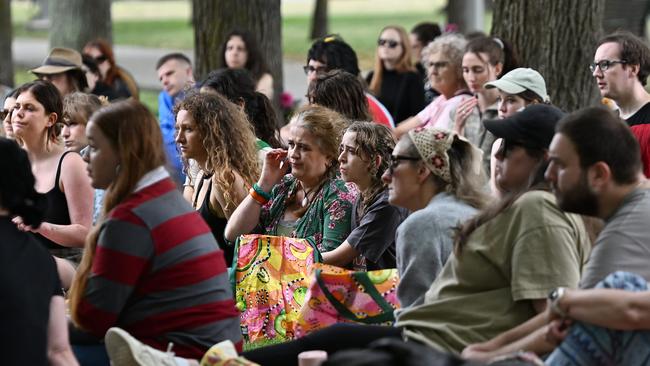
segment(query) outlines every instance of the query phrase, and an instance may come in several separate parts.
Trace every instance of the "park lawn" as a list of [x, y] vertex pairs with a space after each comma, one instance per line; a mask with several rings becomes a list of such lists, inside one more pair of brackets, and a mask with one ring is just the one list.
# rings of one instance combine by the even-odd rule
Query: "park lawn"
[[[329, 32], [339, 34], [358, 52], [362, 67], [366, 69], [372, 66], [377, 37], [382, 27], [391, 24], [401, 25], [409, 29], [419, 21], [431, 21], [442, 22], [444, 18], [440, 11], [441, 1], [416, 0], [407, 6], [402, 6], [397, 2], [377, 0], [372, 9], [368, 9], [368, 1], [355, 0], [331, 1]], [[189, 11], [184, 1], [149, 2], [127, 1], [129, 2], [115, 2], [113, 6], [114, 41], [118, 44], [187, 50], [193, 48], [193, 31], [189, 19]], [[283, 57], [300, 61], [304, 60], [311, 42], [308, 38], [311, 16], [310, 2], [283, 1]], [[12, 2], [12, 14], [14, 37], [47, 38], [47, 31], [30, 31], [25, 29], [25, 23], [36, 12], [36, 8], [24, 2]], [[158, 12], [150, 11], [151, 6], [159, 8]], [[135, 14], [148, 14], [137, 18]]]

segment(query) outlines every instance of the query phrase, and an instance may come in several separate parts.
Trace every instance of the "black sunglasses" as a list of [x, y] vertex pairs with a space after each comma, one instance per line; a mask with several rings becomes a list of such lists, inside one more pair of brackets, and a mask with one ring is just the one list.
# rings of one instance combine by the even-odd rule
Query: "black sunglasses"
[[388, 40], [379, 38], [377, 42], [378, 46], [385, 46], [392, 49], [396, 47], [401, 43], [393, 40]]
[[4, 109], [0, 110], [0, 121], [4, 121], [4, 120], [11, 112], [11, 110], [7, 109]]
[[98, 65], [108, 60], [107, 56], [103, 55], [96, 57], [94, 59]]
[[397, 155], [391, 155], [390, 158], [388, 169], [389, 174], [393, 176], [394, 170], [398, 165], [399, 165], [401, 161], [418, 161], [422, 158]]

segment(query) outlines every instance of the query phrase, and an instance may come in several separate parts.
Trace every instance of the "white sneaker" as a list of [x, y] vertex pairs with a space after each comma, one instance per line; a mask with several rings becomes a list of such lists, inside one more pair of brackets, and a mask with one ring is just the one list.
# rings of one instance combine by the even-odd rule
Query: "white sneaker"
[[175, 361], [173, 352], [163, 352], [146, 345], [139, 341], [124, 330], [116, 327], [113, 327], [108, 330], [105, 336], [105, 344], [112, 366], [177, 366]]

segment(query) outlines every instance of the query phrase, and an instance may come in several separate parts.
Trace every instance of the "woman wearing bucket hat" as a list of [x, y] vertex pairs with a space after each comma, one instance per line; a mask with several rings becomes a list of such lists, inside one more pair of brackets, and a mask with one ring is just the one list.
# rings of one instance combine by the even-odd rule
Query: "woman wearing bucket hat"
[[48, 81], [55, 85], [61, 94], [63, 96], [76, 91], [84, 91], [88, 86], [85, 74], [82, 70], [82, 58], [79, 52], [68, 48], [55, 47], [50, 52], [43, 62], [43, 65], [31, 70], [39, 79]]
[[[485, 90], [496, 89], [498, 93], [498, 119], [507, 118], [524, 109], [529, 105], [544, 103], [545, 104], [550, 104], [550, 99], [547, 93], [545, 81], [541, 74], [535, 70], [530, 68], [516, 68], [497, 80], [491, 81], [485, 84]], [[495, 196], [500, 197], [504, 193], [496, 186], [494, 173], [496, 161], [494, 155], [501, 145], [502, 141], [498, 139], [493, 143], [490, 155], [490, 185], [492, 192]]]

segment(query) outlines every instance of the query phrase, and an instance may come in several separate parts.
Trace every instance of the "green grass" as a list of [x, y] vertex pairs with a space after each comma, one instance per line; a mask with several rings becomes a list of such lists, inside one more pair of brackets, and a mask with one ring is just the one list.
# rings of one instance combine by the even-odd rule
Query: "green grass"
[[[330, 0], [329, 23], [330, 32], [340, 34], [358, 53], [363, 68], [371, 67], [376, 46], [375, 42], [382, 27], [389, 24], [399, 24], [409, 29], [418, 22], [427, 20], [440, 22], [444, 21], [439, 8], [444, 4], [444, 0], [409, 0], [408, 7], [392, 0]], [[112, 8], [114, 41], [118, 44], [177, 49], [193, 49], [193, 30], [189, 21], [189, 1], [115, 1]], [[307, 38], [310, 26], [312, 1], [283, 1], [282, 9], [283, 17], [283, 49], [284, 57], [302, 61], [311, 43]], [[47, 39], [47, 31], [30, 31], [25, 28], [25, 23], [37, 10], [31, 3], [15, 1], [11, 3], [14, 37], [30, 37]]]

